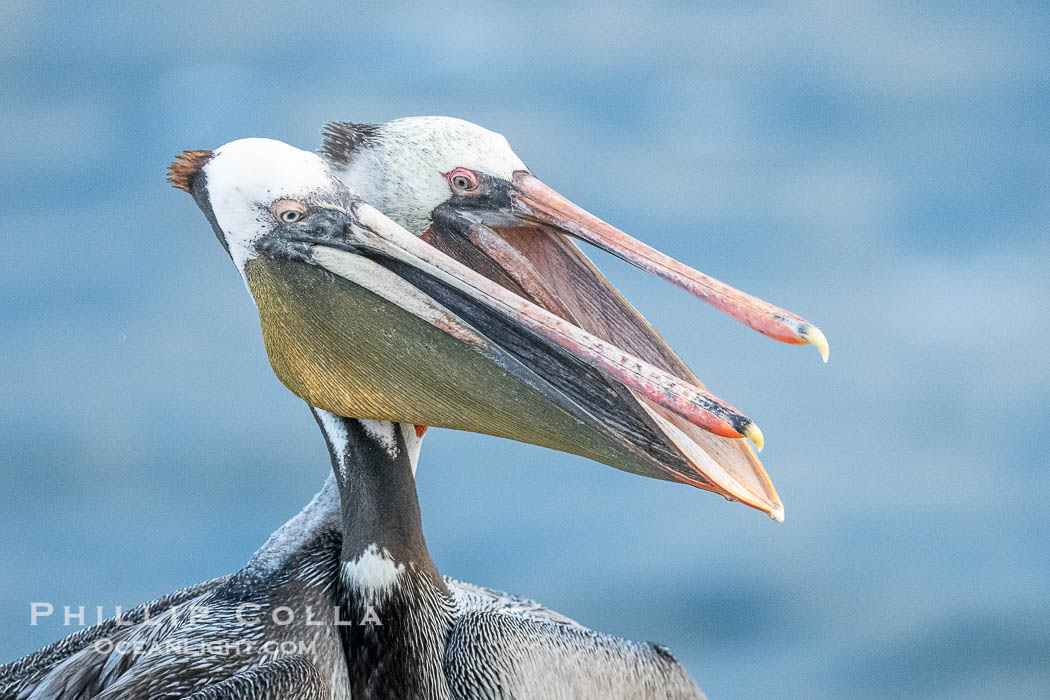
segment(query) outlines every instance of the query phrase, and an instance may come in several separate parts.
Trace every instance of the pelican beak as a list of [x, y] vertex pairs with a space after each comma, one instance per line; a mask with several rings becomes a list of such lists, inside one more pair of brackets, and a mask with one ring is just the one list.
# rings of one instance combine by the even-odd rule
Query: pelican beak
[[[595, 335], [523, 297], [402, 229], [369, 205], [357, 203], [343, 238], [329, 236], [295, 242], [302, 254], [288, 258], [261, 257], [248, 263], [246, 277], [257, 303], [272, 365], [286, 385], [310, 404], [338, 414], [438, 426], [497, 435], [573, 453], [640, 475], [688, 483], [749, 504], [780, 520], [784, 509], [752, 451], [743, 448], [753, 461], [738, 469], [719, 455], [746, 436], [760, 444], [761, 433], [752, 421], [699, 386]], [[719, 441], [709, 453], [696, 442], [694, 432]]]
[[778, 341], [790, 344], [812, 344], [817, 348], [824, 362], [828, 360], [829, 346], [824, 334], [815, 326], [794, 314], [732, 287], [690, 267], [630, 236], [574, 204], [528, 172], [520, 171], [514, 175], [509, 194], [513, 210], [524, 225], [535, 224], [550, 227], [600, 248], [683, 289], [751, 328]]

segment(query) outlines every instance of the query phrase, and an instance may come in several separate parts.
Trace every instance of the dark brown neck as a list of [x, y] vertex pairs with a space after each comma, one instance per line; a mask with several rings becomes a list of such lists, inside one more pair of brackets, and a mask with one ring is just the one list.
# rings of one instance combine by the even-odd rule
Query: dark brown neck
[[451, 625], [452, 602], [446, 587], [426, 548], [411, 460], [400, 425], [343, 418], [317, 411], [313, 412], [328, 442], [341, 499], [343, 539], [340, 561], [340, 630], [354, 697], [441, 698], [450, 695], [443, 671], [444, 650]]

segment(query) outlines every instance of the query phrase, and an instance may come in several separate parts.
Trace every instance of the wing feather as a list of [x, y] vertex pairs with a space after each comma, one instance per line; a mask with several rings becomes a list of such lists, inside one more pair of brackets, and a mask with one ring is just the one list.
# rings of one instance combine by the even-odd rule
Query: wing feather
[[468, 611], [457, 619], [446, 650], [445, 671], [456, 698], [483, 698], [488, 700], [518, 698], [573, 699], [694, 700], [706, 697], [665, 647], [650, 643], [635, 642], [593, 631], [575, 624], [565, 624], [526, 615], [497, 611]]

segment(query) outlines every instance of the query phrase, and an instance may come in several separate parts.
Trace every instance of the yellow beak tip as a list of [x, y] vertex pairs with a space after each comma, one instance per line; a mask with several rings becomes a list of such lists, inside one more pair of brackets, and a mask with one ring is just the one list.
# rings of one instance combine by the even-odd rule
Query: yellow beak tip
[[802, 337], [810, 344], [816, 347], [822, 358], [824, 363], [828, 362], [830, 351], [829, 344], [826, 337], [820, 329], [814, 326], [810, 326], [802, 333]]
[[762, 432], [755, 423], [751, 422], [744, 431], [744, 436], [750, 440], [754, 444], [757, 451], [761, 452], [764, 446], [764, 436]]

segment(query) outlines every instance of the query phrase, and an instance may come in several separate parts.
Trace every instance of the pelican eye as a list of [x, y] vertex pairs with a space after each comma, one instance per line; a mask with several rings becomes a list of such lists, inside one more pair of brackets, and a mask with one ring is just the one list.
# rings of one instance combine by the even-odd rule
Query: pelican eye
[[277, 219], [283, 223], [290, 224], [295, 223], [303, 219], [307, 214], [307, 206], [301, 202], [294, 200], [280, 200], [273, 203], [270, 208], [272, 213]]
[[478, 189], [479, 183], [476, 173], [466, 168], [456, 168], [448, 174], [448, 181], [454, 193], [472, 193]]

